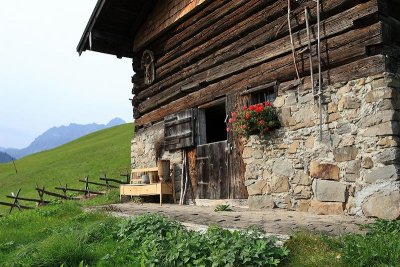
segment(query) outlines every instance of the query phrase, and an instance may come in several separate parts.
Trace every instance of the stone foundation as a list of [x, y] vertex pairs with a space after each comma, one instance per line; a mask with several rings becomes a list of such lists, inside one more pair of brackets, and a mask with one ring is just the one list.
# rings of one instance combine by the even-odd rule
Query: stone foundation
[[269, 140], [260, 140], [258, 136], [252, 136], [247, 140], [243, 139], [244, 145], [243, 158], [246, 165], [245, 179], [249, 195], [249, 208], [272, 207], [312, 212], [319, 214], [341, 214], [360, 215], [390, 219], [400, 218], [399, 141], [400, 78], [385, 74], [333, 85], [324, 89], [322, 116], [323, 114], [322, 140], [320, 140], [319, 121], [319, 107], [311, 92], [301, 93], [290, 91], [275, 100], [274, 105], [278, 110], [283, 127], [273, 133]]
[[[275, 131], [268, 140], [262, 140], [257, 136], [252, 136], [247, 140], [243, 138], [244, 149], [242, 155], [246, 167], [245, 182], [249, 195], [248, 204], [251, 209], [280, 208], [322, 214], [344, 214], [393, 219], [400, 218], [399, 141], [400, 78], [392, 75], [384, 74], [329, 86], [324, 89], [322, 115], [323, 119], [322, 140], [320, 140], [318, 103], [309, 90], [305, 92], [289, 91], [275, 100], [274, 104], [280, 116], [283, 127]], [[174, 174], [178, 197], [181, 177], [182, 154], [180, 150], [172, 153], [164, 152], [161, 148], [164, 135], [164, 124], [161, 122], [150, 127], [139, 130], [132, 141], [132, 168], [139, 168], [156, 166], [156, 158], [169, 159], [174, 167]]]

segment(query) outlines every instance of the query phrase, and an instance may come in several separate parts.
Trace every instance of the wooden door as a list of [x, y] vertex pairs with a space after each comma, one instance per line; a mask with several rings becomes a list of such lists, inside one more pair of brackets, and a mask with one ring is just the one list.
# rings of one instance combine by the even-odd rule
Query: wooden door
[[197, 198], [204, 199], [225, 199], [230, 198], [230, 182], [228, 168], [228, 161], [226, 147], [227, 149], [227, 141], [222, 141], [209, 144], [205, 144], [197, 146], [196, 153], [196, 163], [198, 172], [197, 177]]
[[[238, 138], [228, 133], [226, 140], [217, 142], [202, 144], [198, 144], [196, 150], [196, 167], [197, 171], [196, 180], [196, 197], [203, 199], [244, 199], [248, 197], [247, 189], [244, 184], [244, 178], [245, 166], [242, 157], [242, 147]], [[201, 135], [197, 137], [198, 143], [208, 139], [203, 136], [207, 131], [203, 128], [208, 126], [205, 122], [205, 118], [200, 115], [204, 113], [199, 109], [198, 126], [201, 125], [197, 132]], [[230, 114], [235, 108], [237, 96], [228, 96], [226, 99], [224, 117], [221, 122], [223, 124], [226, 119], [226, 114]]]

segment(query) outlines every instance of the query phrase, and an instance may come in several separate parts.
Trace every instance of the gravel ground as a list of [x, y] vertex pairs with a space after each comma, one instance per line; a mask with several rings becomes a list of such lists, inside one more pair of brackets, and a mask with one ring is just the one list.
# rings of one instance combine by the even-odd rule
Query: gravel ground
[[95, 208], [106, 210], [117, 216], [133, 216], [148, 213], [159, 213], [178, 220], [191, 229], [202, 231], [209, 225], [216, 224], [228, 229], [243, 229], [251, 225], [256, 225], [264, 229], [266, 233], [280, 236], [284, 239], [296, 232], [301, 230], [334, 235], [338, 235], [348, 233], [358, 233], [363, 231], [359, 229], [360, 225], [373, 222], [372, 219], [348, 216], [326, 215], [316, 215], [293, 211], [287, 211], [276, 209], [261, 211], [251, 211], [244, 207], [233, 207], [234, 211], [215, 212], [213, 207], [186, 205], [182, 206], [174, 204], [163, 204], [163, 206], [149, 203], [139, 204], [130, 202], [130, 203], [115, 204], [103, 207]]

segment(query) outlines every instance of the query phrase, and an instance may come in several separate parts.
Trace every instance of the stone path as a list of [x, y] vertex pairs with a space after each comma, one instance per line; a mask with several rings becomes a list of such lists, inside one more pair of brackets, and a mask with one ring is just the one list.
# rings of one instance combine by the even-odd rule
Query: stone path
[[181, 206], [173, 204], [163, 204], [163, 206], [148, 203], [144, 204], [127, 203], [115, 204], [103, 208], [112, 212], [113, 215], [120, 216], [133, 216], [148, 213], [159, 213], [175, 219], [189, 225], [208, 226], [206, 225], [217, 224], [225, 228], [236, 229], [243, 229], [251, 225], [256, 225], [262, 228], [269, 234], [290, 235], [298, 231], [303, 230], [321, 233], [337, 235], [351, 232], [354, 233], [362, 232], [359, 228], [360, 225], [373, 222], [373, 220], [364, 218], [356, 217], [332, 215], [315, 215], [307, 213], [274, 209], [263, 211], [250, 211], [246, 208], [240, 207], [235, 207], [234, 211], [226, 212], [215, 212], [213, 207], [195, 206], [191, 205]]

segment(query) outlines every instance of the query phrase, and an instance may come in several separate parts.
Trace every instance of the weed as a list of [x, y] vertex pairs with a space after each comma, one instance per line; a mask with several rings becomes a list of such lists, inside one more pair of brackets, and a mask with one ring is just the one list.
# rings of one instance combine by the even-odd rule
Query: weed
[[143, 198], [138, 196], [133, 196], [135, 197], [132, 197], [131, 201], [134, 203], [138, 204], [142, 204], [143, 202]]
[[233, 210], [229, 204], [219, 204], [219, 206], [218, 204], [214, 210], [215, 212], [228, 211], [233, 211]]

